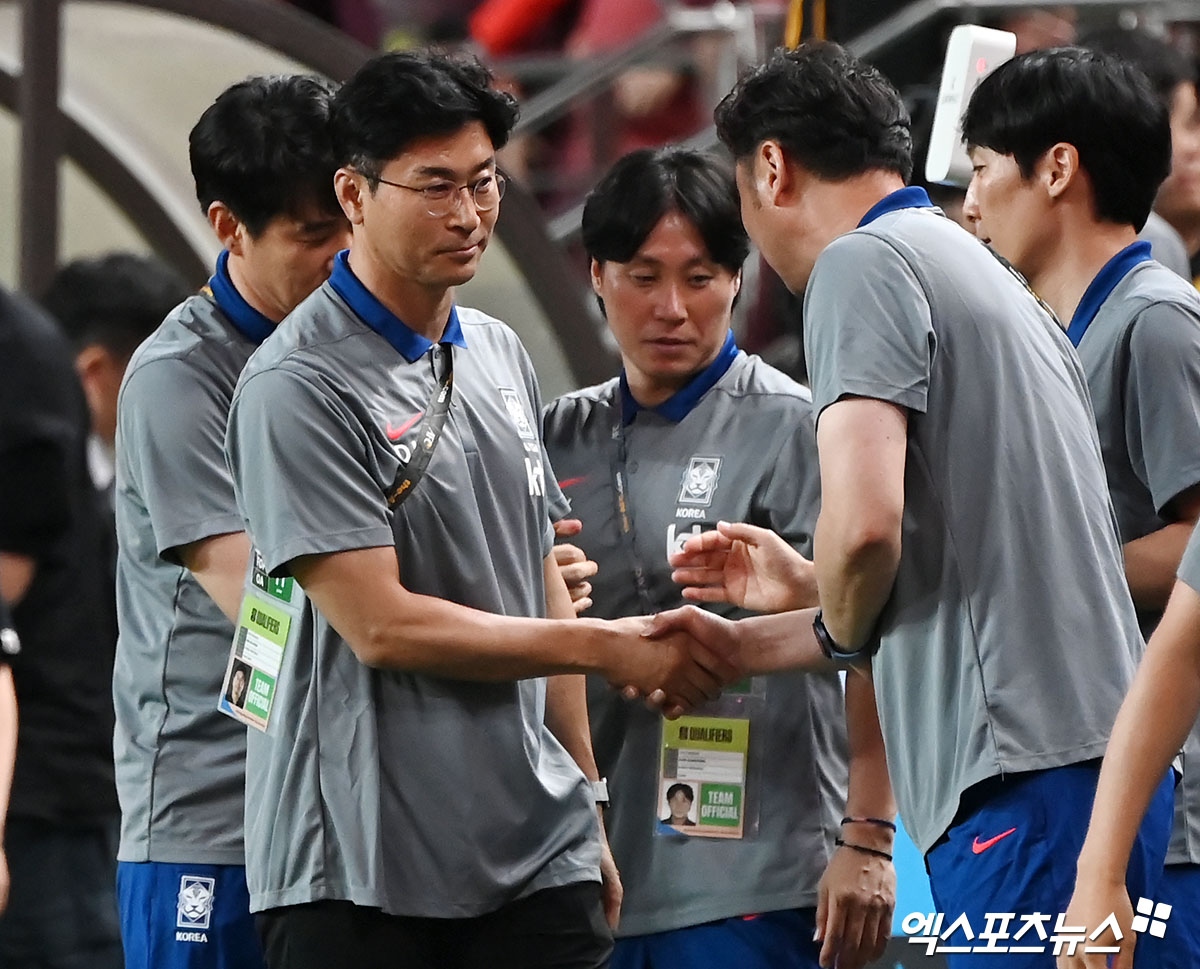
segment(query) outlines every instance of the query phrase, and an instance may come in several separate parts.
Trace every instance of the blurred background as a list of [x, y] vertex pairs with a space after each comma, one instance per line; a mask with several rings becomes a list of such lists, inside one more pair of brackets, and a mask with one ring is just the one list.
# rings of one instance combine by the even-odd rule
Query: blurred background
[[[202, 283], [211, 269], [216, 243], [192, 195], [185, 136], [198, 115], [225, 86], [250, 74], [306, 70], [344, 79], [373, 51], [433, 44], [476, 51], [523, 104], [519, 133], [501, 159], [515, 184], [504, 204], [499, 243], [462, 299], [512, 321], [532, 350], [548, 399], [570, 388], [610, 376], [615, 360], [589, 294], [577, 239], [582, 200], [612, 160], [632, 148], [676, 141], [715, 147], [711, 110], [741, 70], [777, 45], [815, 37], [837, 40], [877, 65], [905, 92], [919, 141], [930, 125], [947, 33], [958, 23], [982, 23], [1015, 31], [1019, 50], [1065, 44], [1097, 27], [1140, 28], [1166, 39], [1192, 59], [1200, 52], [1200, 5], [1193, 1], [1143, 2], [1104, 0], [1068, 5], [972, 0], [757, 0], [300, 0], [0, 0], [0, 203], [12, 216], [0, 221], [0, 282], [39, 296], [60, 264], [117, 250], [157, 255], [194, 284]], [[741, 344], [803, 379], [798, 303], [752, 255], [737, 323]], [[953, 192], [939, 198], [952, 211]]]

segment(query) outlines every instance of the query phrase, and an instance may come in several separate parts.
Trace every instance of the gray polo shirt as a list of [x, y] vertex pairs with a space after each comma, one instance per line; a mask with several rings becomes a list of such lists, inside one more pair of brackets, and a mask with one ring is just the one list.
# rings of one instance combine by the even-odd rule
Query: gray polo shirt
[[882, 646], [874, 662], [877, 699], [893, 782], [902, 816], [919, 849], [926, 852], [953, 821], [963, 790], [994, 775], [1062, 766], [1100, 757], [1143, 645], [1128, 590], [1084, 375], [1065, 335], [1024, 286], [969, 234], [931, 208], [920, 189], [906, 189], [882, 201], [857, 229], [835, 240], [818, 258], [805, 297], [806, 347], [817, 413], [845, 396], [875, 397], [909, 411], [902, 552], [892, 593], [878, 620]]
[[[810, 397], [806, 390], [756, 357], [739, 352], [730, 339], [717, 361], [669, 400], [655, 409], [639, 409], [617, 379], [559, 398], [545, 411], [544, 430], [548, 452], [584, 531], [573, 539], [598, 565], [589, 615], [613, 619], [682, 605], [679, 586], [672, 582], [668, 554], [694, 533], [713, 528], [718, 520], [745, 521], [773, 529], [808, 557], [820, 498]], [[813, 905], [844, 803], [847, 768], [842, 687], [836, 675], [782, 674], [759, 678], [760, 699], [742, 701], [750, 715], [751, 752], [746, 797], [758, 800], [759, 829], [739, 841], [656, 834], [661, 717], [623, 699], [600, 680], [589, 682], [589, 705], [597, 763], [610, 782], [611, 807], [605, 821], [625, 890], [619, 936], [633, 936], [675, 929], [727, 917]], [[623, 537], [616, 510], [614, 472], [620, 463], [615, 427], [624, 435], [631, 536]], [[727, 697], [698, 713], [727, 716], [740, 700]], [[641, 564], [649, 599], [640, 597], [632, 572]], [[714, 610], [735, 619], [747, 613], [723, 605]], [[695, 478], [695, 468], [716, 469], [714, 477]]]
[[[1168, 525], [1163, 509], [1176, 495], [1200, 482], [1200, 294], [1185, 281], [1150, 257], [1144, 242], [1124, 249], [1101, 270], [1082, 298], [1067, 330], [1086, 372], [1100, 437], [1107, 478], [1122, 542], [1131, 542]], [[1167, 863], [1200, 863], [1200, 725], [1194, 727], [1185, 746], [1184, 778], [1176, 790], [1176, 818]], [[1157, 611], [1139, 613], [1143, 634], [1149, 638], [1162, 615]]]
[[[295, 556], [382, 546], [395, 547], [401, 582], [410, 590], [501, 615], [544, 616], [543, 559], [552, 546], [543, 478], [548, 472], [536, 417], [541, 407], [529, 358], [509, 327], [472, 309], [453, 313], [441, 344], [433, 346], [388, 312], [351, 273], [344, 253], [337, 258], [332, 279], [302, 304], [248, 364], [233, 401], [227, 445], [240, 508], [268, 570], [284, 575]], [[253, 911], [325, 899], [342, 899], [397, 915], [471, 918], [538, 890], [599, 878], [598, 824], [591, 792], [581, 771], [544, 724], [545, 680], [494, 683], [463, 682], [367, 667], [310, 604], [297, 642], [285, 651], [268, 733], [250, 732], [247, 760], [247, 870]], [[453, 403], [436, 451], [415, 491], [393, 511], [385, 500], [437, 385], [435, 370], [453, 353]]]
[[243, 301], [229, 281], [223, 254], [209, 290], [182, 303], [132, 356], [118, 399], [117, 458], [114, 496], [118, 543], [116, 583], [119, 629], [113, 679], [115, 714], [115, 775], [123, 819], [118, 859], [131, 862], [244, 863], [242, 834], [245, 728], [215, 709], [234, 628], [176, 556], [181, 545], [244, 529], [224, 457], [224, 438], [230, 403], [239, 372], [272, 324]]
[[1186, 584], [1195, 591], [1200, 593], [1200, 526], [1193, 531], [1178, 571], [1178, 579]]

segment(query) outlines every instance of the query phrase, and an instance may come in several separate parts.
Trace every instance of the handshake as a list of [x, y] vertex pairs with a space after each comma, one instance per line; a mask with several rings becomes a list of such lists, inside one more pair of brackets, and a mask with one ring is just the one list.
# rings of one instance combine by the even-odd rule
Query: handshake
[[[750, 624], [728, 620], [694, 606], [685, 606], [652, 616], [620, 619], [602, 624], [607, 647], [598, 664], [603, 676], [629, 699], [640, 697], [673, 718], [719, 695], [723, 687], [744, 677], [777, 670]], [[726, 603], [760, 613], [776, 613], [816, 606], [816, 584], [812, 564], [771, 530], [743, 523], [720, 523], [717, 528], [694, 536], [671, 559], [672, 577], [682, 588], [682, 598], [695, 602]], [[599, 568], [576, 545], [562, 544], [555, 546], [555, 557], [579, 615], [592, 605], [590, 579]], [[577, 520], [565, 520], [554, 525], [559, 538], [577, 535], [583, 526]], [[805, 630], [805, 623], [796, 623], [794, 628]]]

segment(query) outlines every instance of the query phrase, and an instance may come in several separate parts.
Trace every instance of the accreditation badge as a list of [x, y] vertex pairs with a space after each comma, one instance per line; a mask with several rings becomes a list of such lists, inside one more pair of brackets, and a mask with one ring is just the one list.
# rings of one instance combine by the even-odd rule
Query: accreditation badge
[[217, 707], [226, 715], [266, 732], [276, 694], [283, 657], [290, 639], [299, 627], [299, 619], [307, 598], [293, 578], [273, 578], [267, 574], [264, 561], [257, 550], [253, 550], [240, 614]]
[[664, 720], [659, 785], [659, 833], [713, 838], [742, 839], [747, 823], [747, 773], [750, 739], [750, 719], [733, 717], [685, 716], [672, 721]]

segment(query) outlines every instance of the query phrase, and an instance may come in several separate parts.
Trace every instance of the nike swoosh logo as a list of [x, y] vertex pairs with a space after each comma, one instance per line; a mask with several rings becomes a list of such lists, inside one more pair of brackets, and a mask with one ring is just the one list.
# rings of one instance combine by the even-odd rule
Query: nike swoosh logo
[[399, 440], [407, 430], [411, 428], [423, 415], [423, 412], [419, 412], [403, 424], [398, 428], [393, 428], [389, 420], [387, 424], [385, 432], [390, 441], [394, 441]]
[[1017, 831], [1016, 826], [1008, 830], [981, 843], [976, 835], [972, 845], [972, 852], [977, 855], [982, 853], [990, 848], [1001, 840]]
[[586, 480], [586, 476], [579, 476], [561, 480], [557, 483], [560, 489], [565, 489], [578, 484]]

